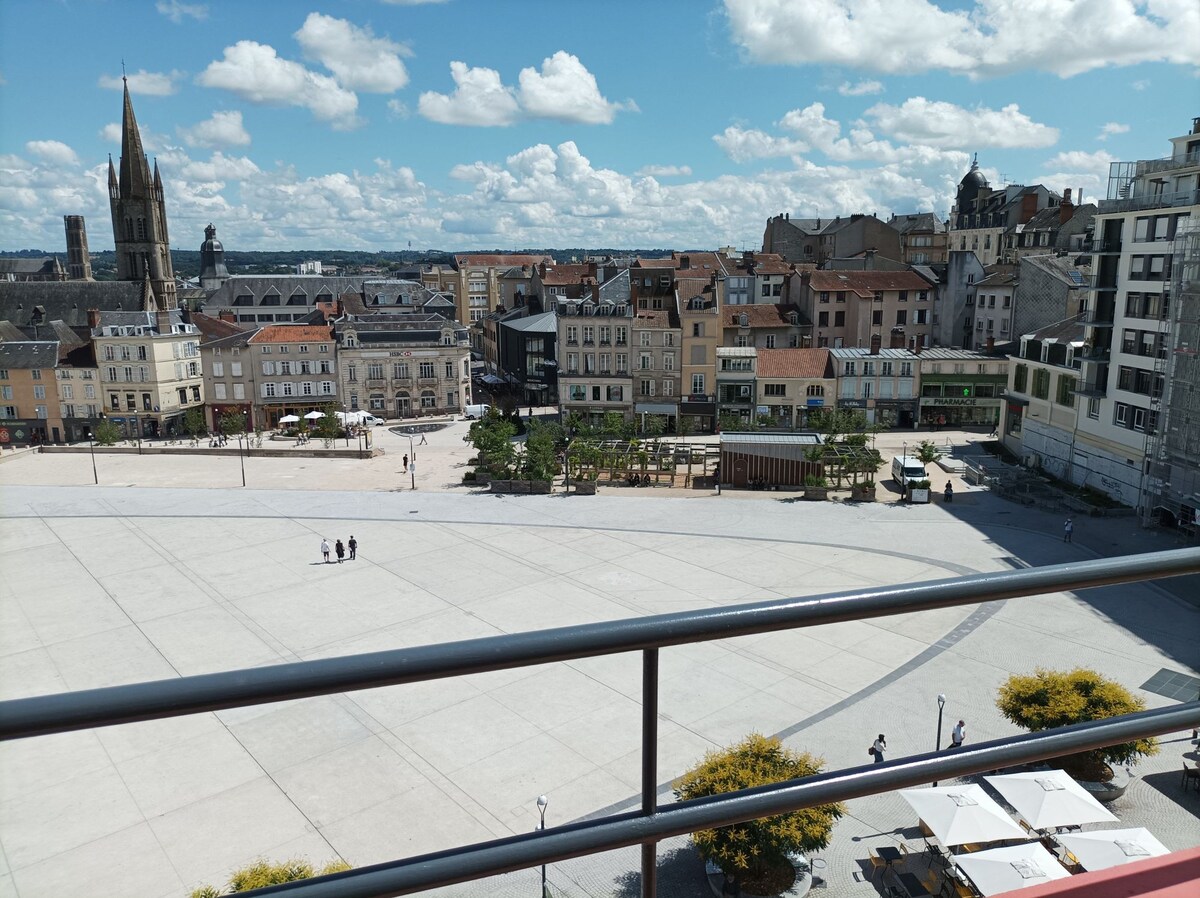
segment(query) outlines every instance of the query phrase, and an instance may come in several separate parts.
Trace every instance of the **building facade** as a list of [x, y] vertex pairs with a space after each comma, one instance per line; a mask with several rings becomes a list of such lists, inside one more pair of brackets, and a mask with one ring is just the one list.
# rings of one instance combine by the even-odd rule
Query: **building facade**
[[803, 287], [800, 306], [806, 316], [813, 321], [816, 348], [870, 347], [873, 335], [880, 335], [884, 346], [892, 348], [912, 348], [931, 345], [933, 329], [933, 289], [928, 281], [911, 271], [837, 270], [804, 272], [799, 275]]
[[673, 306], [674, 296], [671, 307], [659, 310], [636, 308], [631, 324], [631, 340], [632, 384], [634, 391], [634, 413], [644, 425], [647, 416], [653, 415], [665, 418], [667, 431], [675, 430], [679, 411], [682, 341], [680, 319]]
[[22, 446], [57, 441], [62, 437], [53, 436], [55, 431], [62, 432], [62, 419], [57, 392], [56, 373], [59, 344], [55, 341], [0, 341], [0, 446]]
[[1075, 481], [1074, 461], [1079, 409], [1077, 395], [1085, 328], [1074, 316], [1021, 337], [1019, 354], [1010, 357], [1009, 374], [1001, 432], [1001, 443], [1027, 466], [1041, 468], [1053, 476], [1068, 481]]
[[840, 348], [829, 350], [833, 374], [836, 380], [836, 408], [863, 411], [869, 423], [889, 427], [910, 428], [917, 419], [919, 404], [918, 386], [920, 374], [920, 356], [901, 348], [883, 348], [877, 343], [869, 348]]
[[437, 314], [378, 314], [349, 315], [334, 321], [340, 397], [348, 411], [362, 410], [383, 418], [460, 413], [471, 401], [470, 342], [467, 327]]
[[920, 354], [919, 363], [920, 394], [919, 423], [925, 427], [982, 427], [997, 428], [1008, 382], [1008, 357], [1002, 354], [992, 354], [963, 349], [933, 348]]
[[832, 359], [829, 349], [793, 349], [765, 349], [756, 351], [756, 412], [774, 420], [775, 427], [787, 430], [807, 429], [816, 424], [816, 418], [835, 402], [836, 388]]
[[190, 410], [204, 408], [199, 329], [183, 319], [179, 310], [149, 309], [141, 312], [100, 312], [91, 333], [100, 377], [100, 386], [108, 420], [120, 427], [127, 438], [179, 437], [187, 432], [184, 420]]
[[579, 299], [561, 298], [553, 301], [558, 317], [558, 349], [560, 405], [564, 415], [576, 414], [593, 424], [599, 424], [607, 413], [618, 413], [629, 419], [634, 413], [634, 401], [631, 356], [636, 351], [632, 343], [634, 308], [627, 295], [606, 295], [602, 290], [600, 298], [583, 297]]

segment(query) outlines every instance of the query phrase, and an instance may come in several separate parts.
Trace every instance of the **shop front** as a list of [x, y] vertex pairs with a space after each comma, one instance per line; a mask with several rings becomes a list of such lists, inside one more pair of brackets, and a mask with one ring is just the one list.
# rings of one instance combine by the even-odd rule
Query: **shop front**
[[242, 422], [238, 426], [238, 430], [230, 430], [229, 433], [238, 433], [243, 426], [246, 432], [253, 432], [255, 428], [253, 409], [249, 403], [243, 404], [211, 404], [210, 409], [211, 417], [210, 428], [213, 433], [222, 433], [228, 429], [222, 426], [223, 418], [231, 423], [234, 418], [238, 419]]
[[943, 397], [922, 397], [920, 401], [920, 419], [922, 426], [935, 428], [988, 427], [995, 427], [999, 424], [1002, 400], [998, 398], [941, 396]]
[[47, 442], [46, 421], [38, 419], [31, 420], [13, 419], [6, 419], [0, 422], [0, 445], [7, 447], [15, 447], [41, 444]]
[[717, 421], [717, 408], [714, 395], [692, 394], [683, 398], [679, 406], [679, 417], [689, 419], [690, 432], [697, 433], [715, 433]]
[[911, 428], [916, 417], [918, 408], [916, 398], [907, 399], [874, 399], [874, 418], [872, 423], [889, 428]]

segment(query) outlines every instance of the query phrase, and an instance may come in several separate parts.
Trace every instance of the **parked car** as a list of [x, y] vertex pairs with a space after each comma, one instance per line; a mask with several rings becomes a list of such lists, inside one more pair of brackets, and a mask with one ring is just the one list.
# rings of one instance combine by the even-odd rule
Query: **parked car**
[[463, 416], [465, 419], [470, 420], [481, 418], [485, 416], [491, 407], [489, 404], [475, 404], [465, 406]]

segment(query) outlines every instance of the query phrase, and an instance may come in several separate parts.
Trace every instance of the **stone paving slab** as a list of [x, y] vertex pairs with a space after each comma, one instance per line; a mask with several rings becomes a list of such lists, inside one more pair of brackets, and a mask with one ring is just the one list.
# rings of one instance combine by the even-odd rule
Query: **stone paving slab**
[[[1007, 522], [1004, 506], [986, 501], [965, 518], [958, 507], [792, 505], [751, 497], [702, 497], [685, 505], [651, 496], [489, 498], [449, 493], [40, 486], [7, 482], [0, 494], [0, 690], [3, 697], [441, 641], [695, 607], [910, 581], [1088, 557], [1113, 545], [1165, 547], [1143, 532], [1130, 542], [1117, 522], [1097, 522], [1070, 547], [1053, 538], [1053, 521], [1032, 514]], [[449, 681], [395, 687], [0, 745], [0, 894], [65, 894], [92, 882], [101, 852], [123, 847], [142, 859], [138, 894], [179, 895], [260, 854], [370, 863], [534, 828], [538, 793], [551, 795], [551, 825], [637, 804], [639, 664], [635, 656], [615, 656]], [[1013, 733], [993, 706], [996, 685], [1010, 673], [1043, 664], [1095, 665], [1135, 687], [1163, 666], [1195, 675], [1197, 611], [1159, 587], [1131, 586], [821, 627], [663, 650], [659, 769], [664, 786], [705, 752], [756, 729], [784, 734], [788, 745], [821, 753], [832, 767], [858, 766], [874, 733], [884, 729], [895, 756], [931, 748], [937, 691], [949, 694], [948, 716], [965, 715], [974, 741]], [[1200, 843], [1196, 802], [1172, 789], [1186, 743], [1170, 742], [1146, 764], [1116, 810], [1124, 825], [1145, 825], [1172, 849]], [[914, 823], [897, 796], [854, 800], [827, 853], [829, 895], [867, 894], [875, 888], [854, 878], [868, 846], [894, 841]], [[635, 850], [550, 866], [550, 883], [562, 895], [635, 894]], [[685, 839], [663, 843], [662, 896], [697, 894], [704, 883]], [[526, 894], [536, 870], [445, 890], [449, 895]], [[363, 544], [358, 562], [323, 565], [316, 550], [321, 537], [352, 533]], [[3, 475], [41, 458], [27, 456], [3, 465]], [[70, 587], [46, 589], [48, 569]], [[1151, 707], [1171, 701], [1147, 693]]]

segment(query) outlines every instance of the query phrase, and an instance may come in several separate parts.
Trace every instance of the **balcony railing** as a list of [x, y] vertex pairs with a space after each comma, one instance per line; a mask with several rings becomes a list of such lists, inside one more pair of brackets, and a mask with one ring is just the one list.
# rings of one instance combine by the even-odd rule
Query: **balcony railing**
[[783, 599], [514, 634], [25, 698], [0, 702], [0, 741], [276, 702], [630, 652], [642, 653], [641, 812], [608, 815], [582, 822], [243, 893], [249, 896], [285, 894], [294, 898], [374, 898], [418, 892], [633, 845], [641, 846], [641, 895], [647, 898], [656, 894], [656, 844], [663, 839], [834, 802], [1179, 731], [1200, 725], [1200, 702], [1191, 702], [1104, 720], [982, 743], [952, 752], [934, 752], [822, 774], [776, 785], [659, 807], [657, 754], [659, 655], [661, 648], [755, 634], [1190, 574], [1200, 572], [1200, 549], [1192, 548], [812, 597]]
[[1098, 205], [1098, 214], [1104, 214], [1138, 211], [1159, 208], [1168, 208], [1200, 204], [1200, 190], [1189, 190], [1185, 191], [1137, 194], [1113, 199], [1101, 200]]

